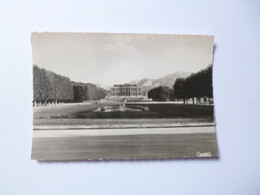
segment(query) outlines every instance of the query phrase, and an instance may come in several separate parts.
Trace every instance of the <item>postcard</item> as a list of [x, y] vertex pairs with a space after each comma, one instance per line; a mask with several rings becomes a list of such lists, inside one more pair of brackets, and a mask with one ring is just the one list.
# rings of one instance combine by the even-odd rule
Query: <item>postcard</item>
[[214, 101], [212, 80], [213, 62], [214, 36], [193, 35], [155, 34], [114, 33], [40, 33], [34, 32], [31, 37], [33, 60], [33, 96], [32, 100], [33, 116], [33, 134], [31, 158], [40, 161], [114, 160], [192, 158], [218, 158], [214, 109]]

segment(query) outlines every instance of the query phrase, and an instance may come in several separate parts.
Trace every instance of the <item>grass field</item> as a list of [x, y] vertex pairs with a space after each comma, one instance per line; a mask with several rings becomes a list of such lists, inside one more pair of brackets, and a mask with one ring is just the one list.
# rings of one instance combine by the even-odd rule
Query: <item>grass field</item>
[[120, 125], [127, 127], [141, 126], [142, 127], [148, 126], [150, 127], [154, 125], [156, 127], [162, 125], [166, 126], [177, 125], [192, 125], [199, 124], [197, 125], [206, 124], [214, 124], [213, 110], [213, 106], [197, 105], [192, 105], [156, 103], [130, 103], [126, 104], [126, 107], [139, 107], [137, 106], [149, 107], [149, 111], [119, 112], [121, 111], [113, 112], [94, 112], [95, 109], [107, 106], [119, 106], [124, 103], [108, 102], [102, 102], [98, 103], [92, 102], [94, 103], [70, 104], [59, 106], [34, 107], [34, 126], [38, 127], [40, 126], [57, 125], [83, 125], [88, 126], [91, 128], [96, 128], [100, 125], [100, 128], [119, 127]]

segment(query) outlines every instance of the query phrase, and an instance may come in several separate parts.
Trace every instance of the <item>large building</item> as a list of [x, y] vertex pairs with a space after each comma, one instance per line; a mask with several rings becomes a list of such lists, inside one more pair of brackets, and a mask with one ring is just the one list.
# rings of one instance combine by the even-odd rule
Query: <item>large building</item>
[[114, 85], [111, 90], [111, 95], [114, 96], [142, 96], [142, 92], [140, 87], [139, 87], [135, 84], [126, 84], [120, 85], [116, 84], [118, 85]]

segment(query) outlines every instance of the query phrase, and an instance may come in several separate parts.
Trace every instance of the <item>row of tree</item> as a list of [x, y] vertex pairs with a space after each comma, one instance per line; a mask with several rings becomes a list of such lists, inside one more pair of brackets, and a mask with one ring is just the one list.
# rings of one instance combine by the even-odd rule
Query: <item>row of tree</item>
[[106, 95], [105, 91], [103, 89], [99, 88], [95, 85], [90, 83], [84, 84], [86, 83], [77, 83], [73, 82], [73, 86], [74, 96], [74, 102], [81, 102], [85, 100], [98, 100], [104, 98]]
[[178, 99], [183, 99], [184, 104], [188, 99], [192, 99], [193, 103], [194, 103], [196, 99], [198, 103], [200, 102], [202, 97], [203, 98], [209, 100], [213, 98], [212, 77], [212, 64], [205, 69], [193, 74], [186, 78], [178, 78], [175, 82], [173, 86], [173, 88], [171, 88], [164, 86], [157, 87], [150, 90], [149, 90], [148, 94], [148, 98], [152, 98], [153, 100], [160, 101], [164, 101]]
[[106, 95], [103, 89], [99, 88], [93, 84], [87, 83], [81, 83], [71, 82], [69, 78], [64, 76], [59, 75], [45, 69], [42, 69], [35, 65], [33, 67], [33, 95], [34, 101], [39, 102], [47, 102], [45, 101], [52, 102], [56, 101], [69, 102], [81, 102], [85, 100], [96, 100], [104, 98]]
[[65, 101], [69, 101], [73, 100], [73, 90], [71, 82], [69, 78], [59, 75], [47, 70], [39, 68], [38, 66], [34, 65], [33, 68], [33, 90], [34, 100], [39, 101], [44, 101], [46, 100], [51, 101], [60, 100]]
[[213, 96], [212, 77], [212, 65], [211, 65], [207, 67], [208, 68], [202, 70], [197, 73], [193, 74], [186, 78], [180, 78], [176, 80], [174, 86], [173, 85], [174, 94], [174, 98], [179, 99], [183, 99], [184, 104], [185, 103], [187, 99], [192, 99], [192, 100], [194, 104], [195, 98], [199, 104], [200, 100], [201, 102], [201, 98], [205, 98], [209, 100], [214, 97]]

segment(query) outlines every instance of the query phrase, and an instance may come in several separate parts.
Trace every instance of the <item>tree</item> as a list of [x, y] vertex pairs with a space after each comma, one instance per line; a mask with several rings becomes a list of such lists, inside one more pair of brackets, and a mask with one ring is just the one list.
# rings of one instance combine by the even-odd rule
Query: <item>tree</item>
[[90, 83], [79, 83], [73, 82], [74, 97], [73, 101], [76, 102], [83, 102], [85, 100], [99, 100], [105, 97], [106, 95], [105, 91], [103, 89], [99, 88], [95, 85]]
[[33, 67], [33, 89], [34, 101], [38, 102], [57, 101], [68, 101], [81, 102], [85, 100], [98, 100], [104, 98], [106, 95], [105, 91], [101, 88], [100, 88], [93, 84], [89, 83], [83, 83], [71, 82], [69, 78], [55, 73], [42, 68], [40, 68], [35, 64]]
[[185, 79], [181, 78], [178, 78], [175, 82], [173, 87], [174, 93], [174, 97], [178, 99], [183, 99], [183, 100], [185, 104], [185, 99], [190, 98], [192, 98], [194, 104], [194, 99], [196, 98], [198, 103], [199, 101], [200, 103], [200, 98], [207, 97], [207, 98], [211, 98], [213, 97], [212, 78], [212, 65], [209, 65], [207, 68], [191, 75]]
[[152, 89], [148, 91], [148, 98], [152, 98], [153, 100], [160, 101], [165, 101], [171, 99], [172, 95], [172, 89], [168, 88], [170, 87], [163, 86], [159, 86], [161, 87], [157, 87]]
[[185, 79], [183, 78], [180, 78], [176, 79], [176, 80], [173, 87], [174, 94], [174, 98], [179, 99], [183, 99], [184, 104], [185, 102], [186, 97], [185, 90]]
[[71, 82], [69, 78], [52, 72], [50, 71], [44, 70], [49, 80], [52, 87], [52, 88], [54, 95], [53, 100], [61, 100], [66, 101], [71, 100], [69, 101], [73, 100], [73, 88]]
[[59, 75], [47, 70], [39, 68], [36, 64], [33, 67], [33, 86], [34, 100], [37, 101], [72, 101], [73, 99], [73, 90], [71, 82], [69, 78], [64, 76]]
[[44, 101], [55, 98], [54, 97], [54, 92], [52, 89], [51, 83], [50, 82], [45, 72], [37, 66], [35, 64], [33, 67], [33, 97], [35, 101]]
[[73, 83], [74, 98], [73, 101], [76, 102], [83, 102], [83, 101], [88, 99], [87, 92], [87, 86], [83, 84], [79, 83]]
[[89, 83], [85, 84], [87, 85], [88, 93], [88, 99], [97, 100], [103, 99], [106, 95], [105, 91], [103, 90], [105, 89], [102, 89], [93, 84]]

